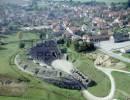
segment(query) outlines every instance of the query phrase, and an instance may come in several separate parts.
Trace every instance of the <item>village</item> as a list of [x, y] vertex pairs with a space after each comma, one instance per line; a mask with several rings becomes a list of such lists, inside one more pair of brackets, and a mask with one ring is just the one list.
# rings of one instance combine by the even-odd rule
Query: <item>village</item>
[[[129, 84], [130, 68], [130, 0], [128, 0], [125, 2], [115, 2], [107, 3], [104, 1], [99, 2], [96, 0], [91, 0], [87, 2], [76, 1], [72, 0], [62, 0], [64, 1], [56, 0], [22, 0], [20, 2], [12, 1], [5, 2], [7, 1], [2, 0], [0, 3], [0, 63], [0, 92], [0, 99], [5, 100], [7, 95], [8, 97], [13, 99], [8, 100], [19, 100], [29, 98], [29, 100], [126, 100], [129, 98], [130, 90]], [[3, 81], [2, 77], [6, 77]], [[16, 99], [12, 98], [16, 95]], [[13, 89], [13, 84], [16, 84]], [[5, 80], [5, 86], [3, 83]], [[23, 88], [20, 93], [20, 89]]]

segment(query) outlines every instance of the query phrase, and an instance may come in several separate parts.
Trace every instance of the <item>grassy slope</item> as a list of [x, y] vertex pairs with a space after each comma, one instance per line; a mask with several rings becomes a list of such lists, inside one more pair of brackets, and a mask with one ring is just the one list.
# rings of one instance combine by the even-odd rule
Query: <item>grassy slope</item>
[[[70, 54], [72, 57], [71, 59], [75, 60], [76, 58], [76, 62], [74, 63], [75, 65], [80, 71], [89, 76], [90, 79], [91, 77], [91, 79], [96, 81], [97, 83], [98, 84], [94, 87], [88, 88], [89, 91], [97, 96], [105, 96], [109, 93], [110, 87], [110, 82], [108, 78], [108, 77], [105, 76], [105, 74], [97, 70], [94, 66], [94, 65], [93, 61], [88, 59], [85, 55], [79, 54], [73, 51], [72, 50]], [[99, 90], [101, 91], [105, 91], [103, 92], [99, 92]]]
[[[72, 91], [58, 88], [49, 84], [42, 82], [34, 77], [31, 76], [23, 73], [19, 71], [16, 67], [17, 66], [10, 66], [8, 63], [10, 57], [18, 51], [18, 43], [14, 43], [16, 44], [10, 44], [3, 47], [7, 49], [5, 50], [0, 50], [0, 74], [7, 74], [14, 77], [18, 78], [23, 76], [28, 78], [32, 81], [28, 84], [28, 87], [26, 93], [24, 93], [22, 97], [8, 97], [0, 96], [0, 100], [42, 100], [66, 100], [68, 95], [69, 97], [70, 95], [70, 100], [84, 100], [84, 98], [82, 98], [80, 92], [76, 91]], [[89, 91], [93, 93], [98, 96], [104, 96], [108, 94], [110, 86], [108, 79], [105, 75], [94, 68], [93, 61], [89, 60], [85, 55], [77, 54], [76, 52], [72, 51], [71, 53], [72, 59], [75, 59], [76, 57], [76, 62], [74, 63], [79, 70], [80, 70], [87, 75], [89, 75], [89, 77], [97, 82], [98, 84], [97, 86], [90, 88], [89, 87]], [[116, 80], [117, 88], [124, 91], [128, 94], [130, 94], [130, 87], [128, 83], [130, 83], [130, 80], [128, 76], [124, 74], [114, 72], [113, 74]], [[28, 33], [26, 33], [26, 37], [23, 38], [25, 39], [36, 38], [36, 35]], [[8, 36], [8, 41], [13, 41], [17, 40], [17, 38], [15, 34], [14, 35]], [[116, 96], [117, 97], [122, 99], [120, 100], [122, 100], [125, 98], [120, 92], [118, 93], [117, 91]], [[99, 90], [101, 91], [105, 91], [103, 92], [99, 92]]]
[[130, 76], [128, 76], [128, 75], [123, 73], [113, 72], [112, 74], [114, 77], [116, 81], [117, 91], [118, 91], [116, 95], [116, 97], [120, 99], [120, 100], [124, 100], [129, 96], [130, 98]]
[[127, 54], [123, 54], [123, 56], [130, 59], [130, 53], [125, 53]]
[[[104, 74], [95, 69], [92, 61], [86, 58], [86, 56], [82, 55], [82, 56], [77, 54], [73, 52], [73, 54], [71, 55], [73, 55], [72, 59], [75, 60], [73, 59], [77, 59], [76, 63], [75, 61], [75, 66], [77, 66], [79, 70], [80, 70], [84, 73], [86, 74], [92, 79], [97, 80], [95, 81], [99, 84], [95, 87], [89, 88], [89, 91], [94, 94], [99, 96], [103, 96], [107, 94], [110, 91], [108, 91], [110, 87], [110, 85], [108, 80], [106, 76], [104, 76]], [[120, 100], [127, 100], [125, 99], [129, 96], [127, 95], [130, 95], [130, 84], [129, 86], [130, 80], [130, 76], [129, 76], [126, 74], [115, 72], [112, 73], [112, 74], [114, 77], [116, 82], [117, 90], [115, 96], [115, 98], [118, 98]], [[130, 64], [126, 64], [128, 65], [128, 69], [130, 69]], [[99, 92], [99, 90], [101, 91], [105, 91], [103, 92]]]
[[[9, 64], [10, 57], [15, 54], [15, 53], [19, 51], [18, 47], [18, 43], [13, 43], [15, 44], [9, 44], [3, 47], [7, 49], [5, 50], [0, 50], [0, 74], [8, 74], [10, 76], [17, 77], [15, 78], [23, 77], [23, 76], [31, 80], [31, 81], [28, 85], [26, 93], [24, 93], [22, 97], [8, 97], [0, 96], [0, 100], [42, 100], [40, 99], [45, 100], [65, 100], [68, 98], [68, 94], [70, 98], [69, 100], [76, 100], [76, 99], [80, 100], [84, 100], [81, 96], [80, 92], [78, 91], [74, 91], [63, 89], [61, 89], [52, 85], [45, 83], [44, 82], [37, 79], [36, 78], [26, 74], [18, 70], [16, 66], [15, 65], [11, 66]], [[23, 39], [27, 39], [34, 38], [37, 36], [35, 35], [30, 33], [26, 33], [26, 36], [23, 37]], [[8, 37], [6, 40], [11, 41], [16, 41], [18, 40], [16, 36], [16, 34], [9, 36]]]

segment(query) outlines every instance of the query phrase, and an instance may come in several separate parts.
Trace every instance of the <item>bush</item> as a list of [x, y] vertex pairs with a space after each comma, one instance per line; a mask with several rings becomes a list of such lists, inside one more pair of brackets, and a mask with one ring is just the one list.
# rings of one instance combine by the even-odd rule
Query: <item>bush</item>
[[20, 43], [19, 46], [20, 50], [21, 49], [25, 47], [25, 43]]
[[77, 52], [82, 52], [91, 51], [95, 50], [95, 48], [94, 44], [90, 42], [89, 44], [89, 42], [85, 42], [81, 40], [78, 40], [74, 42], [74, 47]]

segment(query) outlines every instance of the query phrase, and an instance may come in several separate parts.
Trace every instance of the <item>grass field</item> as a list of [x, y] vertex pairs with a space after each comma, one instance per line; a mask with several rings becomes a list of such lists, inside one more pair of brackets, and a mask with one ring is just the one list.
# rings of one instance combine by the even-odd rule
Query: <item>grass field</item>
[[[95, 68], [94, 65], [93, 61], [83, 54], [79, 54], [71, 49], [69, 52], [71, 53], [69, 53], [71, 56], [72, 61], [75, 61], [74, 64], [81, 72], [87, 75], [88, 75], [89, 78], [96, 81], [97, 85], [93, 87], [88, 89], [89, 91], [97, 96], [105, 96], [109, 93], [110, 89], [110, 82], [107, 76], [106, 75]], [[99, 92], [99, 90], [103, 91], [105, 92]]]
[[[15, 79], [24, 77], [30, 80], [29, 84], [28, 82], [27, 85], [27, 89], [25, 93], [20, 97], [8, 97], [0, 96], [0, 100], [67, 100], [68, 97], [69, 99], [70, 100], [84, 100], [84, 99], [79, 91], [74, 91], [63, 89], [61, 89], [52, 85], [46, 83], [38, 79], [20, 71], [19, 71], [15, 65], [11, 65], [9, 64], [11, 56], [15, 54], [17, 52], [21, 50], [18, 47], [19, 42], [15, 42], [17, 43], [12, 43], [1, 47], [5, 49], [0, 50], [0, 74], [5, 75], [11, 76], [17, 78]], [[14, 34], [10, 36], [7, 36], [6, 41], [16, 41], [18, 40], [16, 34]], [[28, 33], [25, 34], [27, 35], [22, 38], [25, 39], [30, 39], [30, 37], [34, 39], [38, 37], [34, 34]]]
[[[95, 81], [99, 84], [97, 86], [87, 89], [92, 93], [98, 96], [103, 96], [107, 94], [108, 94], [110, 88], [110, 84], [108, 78], [101, 72], [100, 72], [94, 68], [93, 62], [85, 56], [80, 54], [80, 55], [75, 52], [72, 53], [74, 54], [70, 53], [70, 54], [74, 56], [70, 59], [73, 59], [74, 62], [75, 61], [75, 67], [76, 65], [80, 71], [81, 69], [81, 73], [82, 72], [86, 74], [92, 79], [97, 80]], [[116, 72], [113, 72], [112, 75], [114, 76], [116, 83], [117, 90], [116, 91], [115, 98], [118, 98], [120, 100], [127, 100], [127, 96], [128, 98], [130, 94], [130, 84], [129, 86], [130, 80], [130, 75], [125, 74]], [[130, 69], [130, 64], [127, 64], [128, 68], [126, 69]], [[104, 92], [99, 92], [99, 90], [102, 91]], [[76, 59], [74, 58], [78, 59], [76, 61], [74, 59]]]
[[123, 54], [123, 56], [130, 59], [130, 53], [125, 53], [127, 54]]
[[121, 100], [126, 100], [128, 99], [125, 99], [129, 97], [130, 99], [130, 75], [125, 74], [116, 72], [113, 72], [112, 74], [114, 77], [116, 81], [117, 92], [115, 96], [116, 97]]
[[[84, 100], [84, 99], [81, 95], [80, 91], [75, 91], [63, 89], [61, 89], [52, 85], [46, 83], [34, 77], [20, 71], [20, 69], [19, 71], [15, 65], [9, 65], [10, 59], [13, 59], [12, 56], [13, 55], [20, 51], [21, 51], [18, 47], [19, 42], [15, 42], [17, 43], [13, 43], [6, 45], [0, 47], [5, 49], [0, 49], [0, 74], [5, 75], [11, 76], [16, 78], [22, 78], [24, 77], [30, 80], [29, 84], [28, 82], [27, 85], [27, 89], [25, 93], [22, 96], [18, 97], [14, 97], [0, 96], [0, 100]], [[88, 88], [89, 91], [97, 96], [105, 96], [109, 93], [110, 89], [110, 82], [108, 78], [101, 72], [96, 69], [95, 68], [92, 60], [87, 57], [86, 55], [77, 53], [73, 49], [69, 49], [69, 54], [71, 58], [71, 59], [74, 63], [75, 66], [83, 73], [89, 76], [89, 77], [97, 82], [97, 85], [94, 87]], [[130, 93], [130, 85], [129, 87], [130, 80], [128, 75], [114, 72], [113, 74], [115, 78], [117, 86], [117, 90], [115, 98], [116, 97], [121, 99], [119, 100], [124, 100], [126, 94], [129, 95]], [[38, 39], [38, 37], [36, 34], [32, 33], [23, 33], [25, 34], [23, 38], [24, 40], [33, 39]], [[15, 34], [11, 35], [6, 36], [5, 41], [18, 41], [17, 35]], [[99, 92], [99, 90], [102, 91], [104, 92]]]

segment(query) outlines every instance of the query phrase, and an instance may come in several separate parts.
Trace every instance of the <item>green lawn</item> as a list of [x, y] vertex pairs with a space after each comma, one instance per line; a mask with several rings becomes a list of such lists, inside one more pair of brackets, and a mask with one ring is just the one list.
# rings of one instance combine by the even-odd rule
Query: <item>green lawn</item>
[[[19, 51], [21, 51], [18, 47], [19, 42], [15, 42], [17, 43], [13, 43], [2, 46], [2, 48], [6, 48], [4, 49], [0, 49], [0, 74], [4, 75], [8, 75], [17, 79], [18, 78], [24, 78], [22, 77], [29, 79], [30, 81], [31, 82], [27, 83], [27, 89], [23, 96], [19, 97], [8, 97], [0, 96], [0, 100], [67, 100], [68, 97], [69, 99], [70, 100], [84, 100], [84, 99], [79, 91], [75, 91], [63, 89], [61, 89], [50, 84], [48, 84], [32, 76], [26, 74], [17, 69], [18, 68], [14, 65], [9, 64], [11, 58], [12, 60], [12, 55], [16, 54]], [[18, 41], [16, 34], [11, 35], [7, 36], [8, 38], [5, 39], [5, 41]], [[23, 37], [23, 39], [38, 38], [36, 34], [29, 33], [25, 33], [27, 34]]]
[[123, 54], [123, 56], [130, 59], [130, 53], [125, 53], [127, 54]]
[[[117, 92], [115, 96], [120, 99], [121, 98], [125, 98], [129, 97], [130, 99], [130, 73], [129, 75], [127, 74], [117, 72], [113, 72], [112, 74], [114, 77], [116, 81]], [[120, 100], [124, 100], [126, 99], [122, 99]], [[119, 96], [119, 94], [120, 94], [120, 95]]]
[[[72, 50], [69, 51], [71, 52], [73, 51], [73, 53], [69, 53], [71, 56], [72, 61], [76, 61], [74, 63], [76, 67], [91, 78], [91, 79], [96, 80], [96, 81], [98, 84], [97, 86], [87, 89], [92, 93], [98, 96], [104, 96], [108, 94], [110, 87], [110, 83], [107, 77], [101, 72], [94, 68], [93, 61], [91, 61], [91, 60], [87, 58], [87, 56], [79, 54], [77, 54], [77, 53]], [[129, 76], [126, 74], [114, 72], [111, 74], [114, 76], [116, 83], [117, 90], [116, 91], [115, 98], [118, 98], [120, 100], [126, 100], [126, 99], [129, 94], [130, 96], [130, 74]], [[127, 64], [127, 69], [130, 69], [130, 64]], [[104, 92], [99, 92], [99, 91], [103, 91]], [[127, 96], [126, 95], [127, 93]]]
[[[20, 97], [10, 97], [0, 96], [0, 100], [84, 100], [84, 99], [81, 95], [80, 91], [75, 91], [63, 89], [61, 89], [50, 84], [48, 84], [34, 77], [20, 71], [20, 69], [19, 71], [15, 65], [9, 65], [9, 62], [12, 56], [13, 55], [17, 53], [18, 51], [22, 51], [18, 48], [19, 41], [18, 43], [14, 43], [3, 46], [1, 46], [5, 49], [0, 49], [0, 74], [7, 75], [17, 78], [22, 78], [24, 77], [30, 80], [29, 84], [28, 82], [27, 85], [27, 89], [25, 93]], [[89, 91], [97, 96], [105, 96], [109, 93], [110, 89], [110, 82], [108, 78], [107, 78], [105, 74], [97, 70], [94, 66], [93, 61], [83, 54], [80, 54], [71, 49], [70, 48], [69, 53], [70, 57], [76, 67], [83, 73], [89, 76], [91, 79], [96, 81], [97, 83], [98, 84], [94, 87], [88, 88]], [[124, 91], [128, 94], [130, 94], [130, 85], [129, 87], [130, 79], [128, 75], [114, 72], [113, 74], [115, 78], [117, 86], [116, 98], [117, 97], [122, 99], [120, 100], [124, 100], [124, 94], [122, 94], [122, 91]], [[36, 39], [39, 37], [35, 34], [29, 33], [25, 33], [26, 35], [23, 39]], [[8, 38], [4, 39], [7, 41], [18, 41], [16, 34], [11, 35], [7, 36]], [[102, 91], [104, 92], [99, 92], [99, 90]]]
[[[110, 82], [107, 76], [106, 75], [95, 68], [94, 65], [93, 61], [83, 54], [79, 54], [74, 51], [72, 50], [73, 49], [69, 50], [69, 53], [71, 57], [72, 61], [75, 61], [74, 64], [81, 72], [87, 75], [88, 75], [89, 78], [96, 81], [97, 85], [93, 87], [87, 89], [89, 90], [89, 91], [97, 96], [105, 96], [109, 93], [110, 89]], [[103, 92], [99, 92], [99, 90], [101, 91], [105, 91]]]

